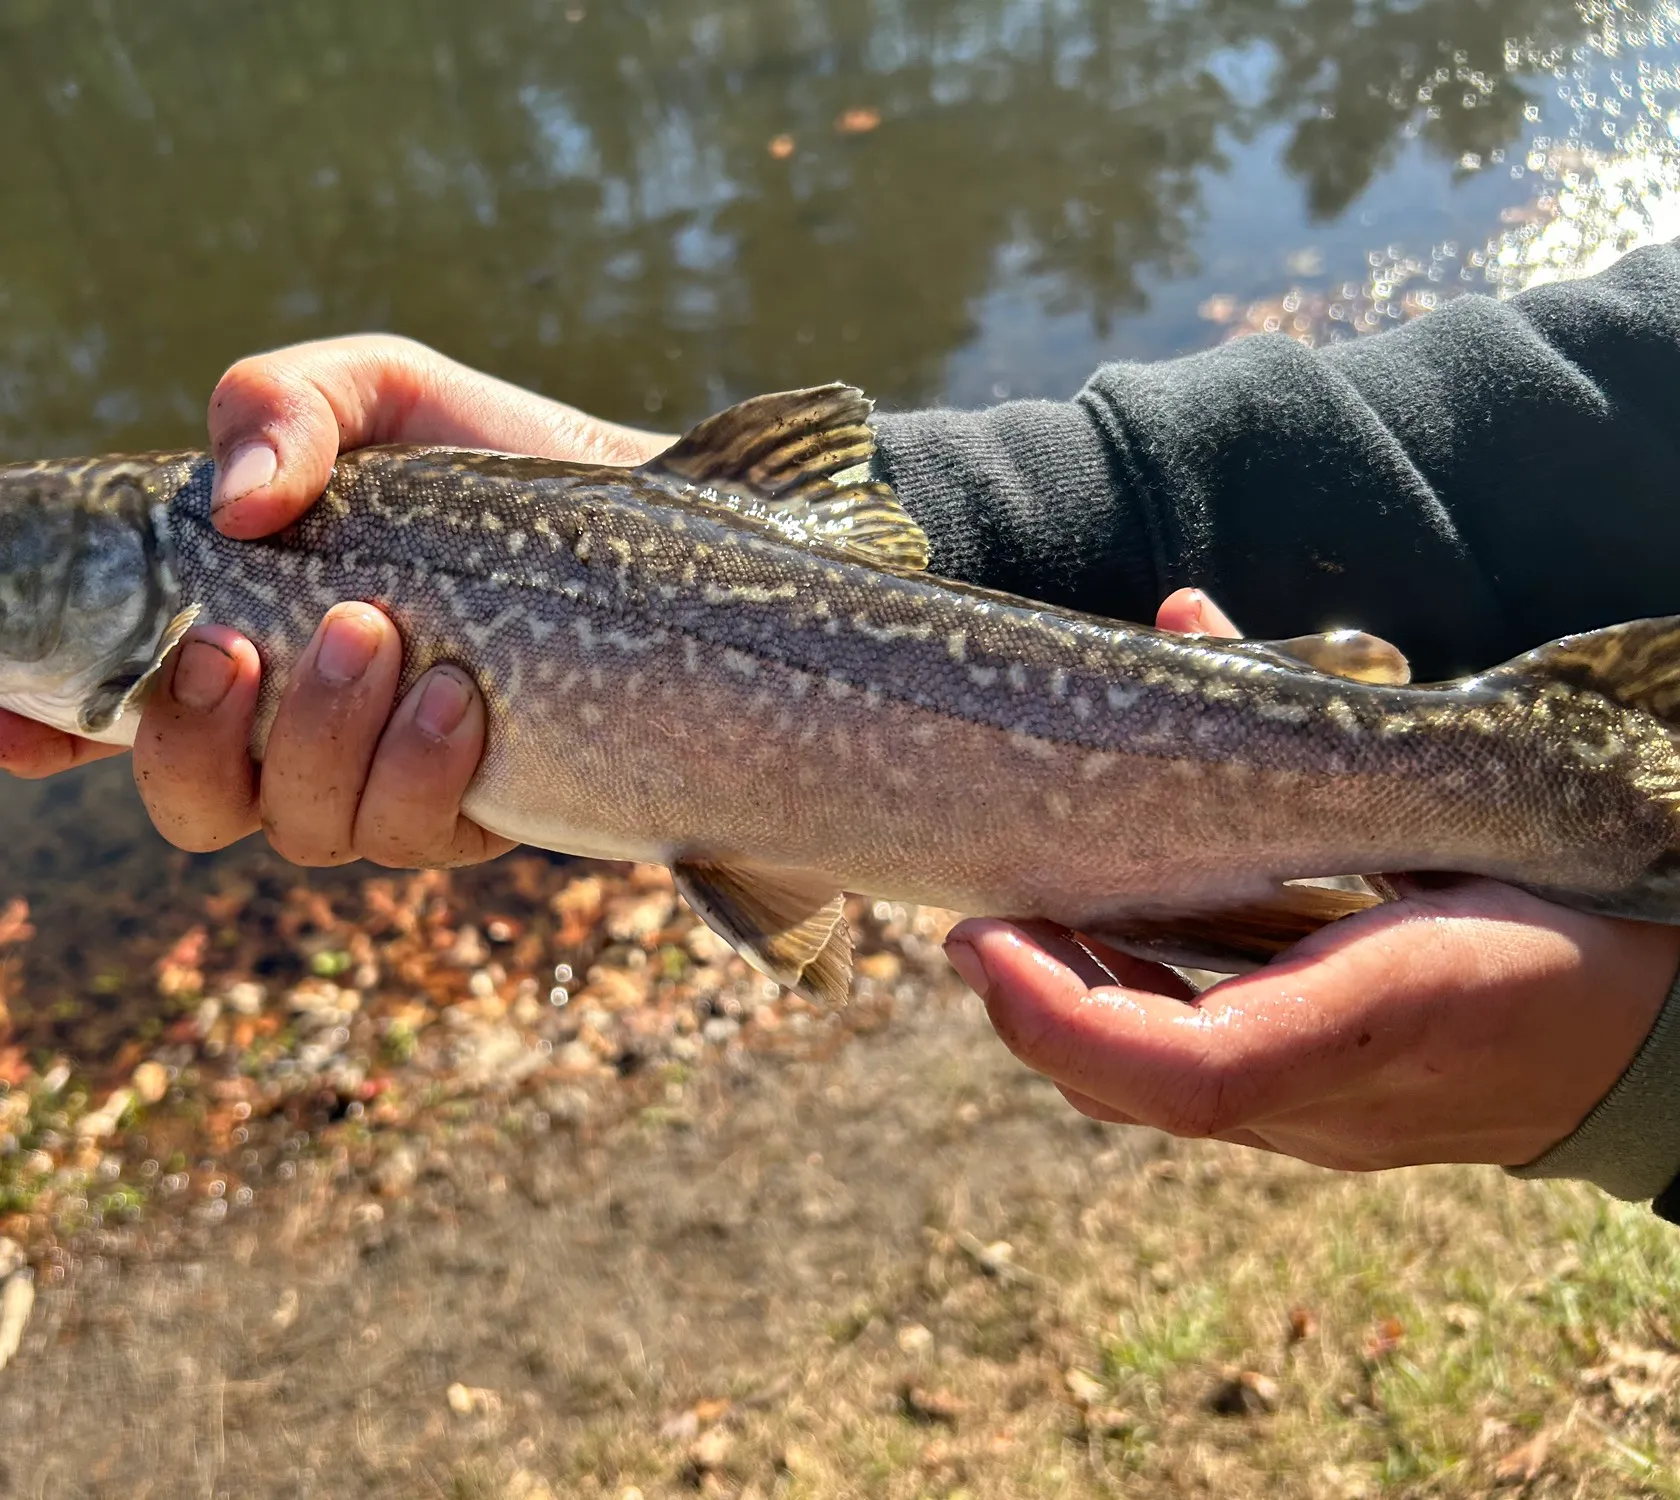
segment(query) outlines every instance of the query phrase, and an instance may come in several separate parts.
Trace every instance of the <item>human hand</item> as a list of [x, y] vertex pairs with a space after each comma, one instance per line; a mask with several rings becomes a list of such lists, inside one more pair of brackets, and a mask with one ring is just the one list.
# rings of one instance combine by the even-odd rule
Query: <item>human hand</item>
[[[1095, 1119], [1231, 1141], [1350, 1171], [1440, 1161], [1525, 1164], [1570, 1133], [1617, 1081], [1648, 1033], [1680, 966], [1680, 929], [1588, 916], [1487, 880], [1397, 881], [1403, 898], [1330, 925], [1266, 967], [1195, 995], [1177, 974], [1045, 924], [969, 920], [952, 929], [946, 949], [955, 967], [984, 1000], [998, 1034], [1023, 1063], [1052, 1079], [1077, 1110]], [[1200, 596], [1185, 590], [1165, 602], [1156, 622], [1164, 628], [1235, 636], [1236, 630]]]
[[[402, 654], [394, 626], [372, 605], [347, 603], [331, 611], [292, 674], [259, 770], [246, 752], [261, 673], [251, 643], [221, 626], [193, 629], [168, 663], [145, 711], [134, 748], [136, 781], [155, 824], [174, 844], [197, 851], [221, 847], [262, 826], [279, 853], [301, 864], [338, 864], [359, 857], [401, 866], [461, 864], [496, 856], [511, 845], [460, 816], [459, 804], [483, 751], [484, 709], [476, 687], [457, 667], [441, 666], [422, 676], [392, 713]], [[240, 361], [224, 375], [211, 398], [208, 427], [218, 468], [213, 504], [214, 523], [228, 536], [253, 539], [280, 530], [314, 504], [340, 451], [378, 443], [409, 442], [484, 447], [576, 460], [633, 464], [659, 451], [671, 440], [606, 423], [455, 363], [409, 340], [364, 335], [298, 346]], [[12, 716], [0, 714], [0, 769], [42, 776], [116, 751]]]

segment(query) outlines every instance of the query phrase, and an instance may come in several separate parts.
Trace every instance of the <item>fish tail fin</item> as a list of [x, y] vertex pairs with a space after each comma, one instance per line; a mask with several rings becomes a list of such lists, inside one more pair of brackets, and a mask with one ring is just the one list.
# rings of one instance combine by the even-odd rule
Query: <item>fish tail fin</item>
[[1654, 719], [1654, 731], [1630, 741], [1624, 728], [1612, 736], [1625, 778], [1637, 788], [1645, 810], [1629, 814], [1620, 837], [1639, 838], [1655, 853], [1646, 869], [1629, 884], [1605, 891], [1586, 891], [1525, 883], [1525, 888], [1559, 904], [1599, 914], [1669, 924], [1680, 923], [1680, 615], [1646, 618], [1561, 638], [1517, 657], [1481, 677], [1485, 683], [1563, 683]]
[[1562, 682], [1600, 694], [1618, 704], [1652, 715], [1672, 731], [1680, 729], [1680, 615], [1648, 618], [1560, 638], [1519, 656], [1483, 675], [1483, 681], [1526, 679]]
[[875, 451], [874, 433], [867, 422], [874, 405], [859, 389], [839, 382], [821, 386], [753, 397], [701, 421], [668, 449], [641, 466], [641, 471], [765, 504], [781, 522], [796, 524], [811, 540], [854, 553], [872, 564], [911, 571], [927, 567], [927, 539], [886, 484], [869, 478], [867, 466]]

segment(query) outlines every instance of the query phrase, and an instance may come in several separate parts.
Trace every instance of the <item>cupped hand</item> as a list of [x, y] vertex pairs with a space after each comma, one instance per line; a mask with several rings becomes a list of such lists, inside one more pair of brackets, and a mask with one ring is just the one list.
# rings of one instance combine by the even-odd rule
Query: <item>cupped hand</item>
[[[1650, 1030], [1680, 966], [1680, 929], [1606, 919], [1567, 910], [1492, 881], [1466, 879], [1440, 883], [1400, 882], [1402, 899], [1328, 926], [1265, 968], [1194, 994], [1175, 972], [1045, 924], [965, 921], [952, 930], [946, 949], [963, 978], [980, 994], [1002, 1039], [1025, 1064], [1052, 1079], [1075, 1107], [1094, 1119], [1240, 1143], [1351, 1171], [1449, 1160], [1514, 1165], [1530, 1161], [1570, 1133], [1618, 1079]], [[1204, 597], [1184, 590], [1162, 605], [1162, 628], [1237, 634]]]
[[[145, 711], [133, 751], [136, 780], [153, 821], [169, 840], [192, 851], [223, 847], [262, 826], [279, 853], [301, 864], [338, 864], [360, 857], [398, 866], [449, 866], [494, 857], [511, 845], [460, 815], [460, 803], [483, 750], [485, 714], [476, 686], [456, 667], [440, 666], [427, 673], [396, 703], [402, 649], [393, 624], [371, 604], [347, 602], [330, 611], [292, 674], [259, 768], [247, 753], [261, 670], [256, 650], [234, 631], [212, 625], [192, 630], [168, 663]], [[616, 426], [455, 363], [419, 344], [390, 336], [361, 336], [301, 345], [240, 361], [223, 376], [211, 399], [208, 424], [217, 473], [213, 502], [214, 523], [229, 537], [254, 539], [290, 525], [318, 498], [341, 451], [385, 442], [460, 445], [603, 463], [637, 464], [671, 440]], [[38, 777], [117, 752], [0, 711], [0, 769]]]

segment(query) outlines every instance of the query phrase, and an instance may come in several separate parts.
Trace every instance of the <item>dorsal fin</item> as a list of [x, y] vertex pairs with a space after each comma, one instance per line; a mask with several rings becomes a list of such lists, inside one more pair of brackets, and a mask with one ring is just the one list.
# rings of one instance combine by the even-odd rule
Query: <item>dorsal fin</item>
[[874, 435], [867, 422], [873, 404], [854, 386], [835, 384], [753, 397], [702, 421], [670, 448], [642, 465], [643, 472], [679, 479], [733, 512], [756, 503], [785, 526], [795, 527], [807, 538], [876, 565], [914, 571], [926, 568], [926, 536], [899, 504], [888, 485], [868, 480], [866, 465], [874, 452]]
[[1680, 616], [1648, 618], [1562, 638], [1532, 650], [1483, 675], [1483, 680], [1521, 678], [1563, 681], [1593, 690], [1620, 704], [1648, 713], [1669, 724], [1680, 726]]

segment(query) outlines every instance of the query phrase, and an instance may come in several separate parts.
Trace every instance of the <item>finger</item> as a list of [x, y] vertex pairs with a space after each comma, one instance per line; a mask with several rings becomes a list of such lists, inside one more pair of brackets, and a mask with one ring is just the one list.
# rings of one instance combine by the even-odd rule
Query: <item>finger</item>
[[345, 603], [329, 611], [293, 673], [265, 746], [259, 798], [262, 823], [276, 851], [297, 864], [340, 865], [355, 858], [353, 834], [358, 805], [380, 735], [390, 714], [401, 670], [401, 644], [395, 627], [379, 610], [366, 603]]
[[339, 452], [375, 443], [418, 442], [481, 447], [607, 463], [637, 463], [661, 450], [670, 440], [609, 424], [456, 363], [413, 341], [382, 335], [364, 335], [290, 347], [242, 360], [224, 373], [209, 402], [209, 431], [218, 470], [211, 505], [216, 524], [226, 535], [248, 538], [270, 534], [297, 519], [323, 492]]
[[67, 733], [0, 708], [0, 769], [22, 779], [42, 779], [79, 766], [122, 753], [123, 746], [104, 744]]
[[407, 694], [380, 738], [360, 804], [354, 831], [356, 850], [364, 857], [384, 865], [408, 868], [458, 866], [493, 858], [514, 846], [511, 841], [490, 833], [461, 814], [459, 806], [478, 764], [484, 745], [485, 709], [473, 679], [456, 666], [439, 666], [421, 677]]
[[222, 848], [257, 828], [257, 773], [248, 750], [261, 677], [261, 663], [252, 644], [229, 628], [210, 626], [191, 629], [164, 667], [158, 687], [145, 707], [134, 745], [134, 776], [142, 799], [158, 831], [177, 847], [200, 852]]
[[1135, 1126], [1139, 1123], [1135, 1118], [1111, 1107], [1106, 1103], [1057, 1082], [1056, 1087], [1063, 1097], [1076, 1111], [1090, 1119], [1104, 1123]]
[[994, 921], [962, 923], [950, 939], [956, 965], [980, 970], [980, 989], [994, 1027], [1010, 1050], [1032, 1069], [1137, 1121], [1181, 1135], [1208, 1136], [1242, 1128], [1261, 1110], [1276, 1107], [1290, 1090], [1289, 1052], [1302, 1035], [1276, 1031], [1265, 1016], [1220, 1003], [1218, 986], [1193, 1005], [1146, 987], [1091, 986], [1067, 963], [1017, 926]]
[[1199, 589], [1184, 588], [1177, 591], [1164, 600], [1157, 613], [1156, 625], [1158, 629], [1187, 634], [1198, 633], [1227, 638], [1240, 638], [1242, 633], [1216, 603]]

